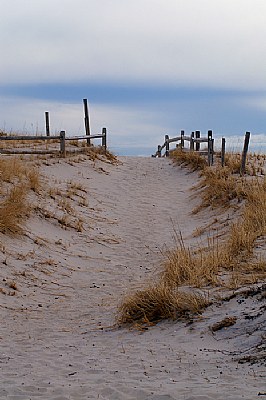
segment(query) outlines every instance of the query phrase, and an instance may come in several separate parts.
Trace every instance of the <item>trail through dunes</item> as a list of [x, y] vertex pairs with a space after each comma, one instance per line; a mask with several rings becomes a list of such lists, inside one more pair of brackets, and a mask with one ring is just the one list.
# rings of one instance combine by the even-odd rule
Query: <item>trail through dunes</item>
[[[156, 279], [165, 251], [175, 246], [175, 231], [181, 231], [186, 243], [194, 244], [193, 232], [205, 223], [203, 216], [190, 214], [199, 201], [190, 190], [197, 180], [197, 175], [175, 166], [165, 158], [120, 157], [118, 165], [82, 160], [53, 160], [40, 167], [43, 177], [43, 184], [50, 187], [50, 197], [38, 199], [40, 209], [45, 208], [47, 213], [36, 212], [28, 221], [26, 235], [17, 238], [1, 235], [0, 342], [0, 398], [28, 400], [37, 398], [58, 400], [69, 399], [135, 399], [146, 400], [187, 399], [254, 399], [265, 391], [265, 368], [261, 365], [238, 364], [236, 360], [256, 338], [251, 335], [247, 340], [211, 333], [208, 326], [220, 320], [221, 316], [234, 311], [235, 304], [219, 305], [209, 309], [198, 322], [189, 325], [184, 321], [167, 321], [144, 331], [113, 328], [117, 306], [125, 293], [141, 288], [146, 281]], [[63, 207], [71, 209], [64, 223], [59, 215]], [[79, 223], [83, 229], [76, 229]]]

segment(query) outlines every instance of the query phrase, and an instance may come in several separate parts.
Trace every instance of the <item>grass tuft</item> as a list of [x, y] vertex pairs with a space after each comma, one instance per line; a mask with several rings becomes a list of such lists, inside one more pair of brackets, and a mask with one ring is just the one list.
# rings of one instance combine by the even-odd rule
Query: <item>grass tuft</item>
[[157, 322], [163, 319], [175, 319], [184, 317], [185, 315], [198, 314], [207, 306], [208, 302], [202, 294], [198, 293], [188, 293], [179, 291], [168, 286], [162, 280], [158, 284], [150, 286], [127, 296], [125, 298], [119, 307], [117, 321], [118, 324], [131, 324], [135, 322], [146, 323]]
[[20, 186], [16, 186], [11, 189], [5, 198], [0, 204], [0, 232], [5, 233], [14, 234], [18, 234], [22, 233], [21, 223], [29, 214], [30, 210], [30, 206], [27, 201], [26, 196], [27, 192], [25, 186], [21, 185]]
[[24, 222], [30, 213], [31, 207], [28, 196], [30, 190], [37, 192], [40, 186], [39, 177], [39, 173], [37, 169], [25, 164], [19, 159], [15, 157], [6, 157], [4, 158], [0, 158], [0, 181], [1, 185], [0, 194], [0, 232], [8, 234], [21, 234], [23, 230], [22, 227]]
[[190, 167], [192, 171], [201, 170], [203, 170], [208, 165], [206, 159], [199, 154], [198, 152], [194, 151], [184, 151], [178, 148], [177, 149], [171, 152], [171, 157], [175, 163], [176, 162], [179, 165], [189, 166]]

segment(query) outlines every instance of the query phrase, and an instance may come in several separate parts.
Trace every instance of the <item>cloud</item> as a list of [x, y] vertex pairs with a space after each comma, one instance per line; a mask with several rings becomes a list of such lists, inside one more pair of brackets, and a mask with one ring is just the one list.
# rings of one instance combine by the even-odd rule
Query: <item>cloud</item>
[[[252, 135], [251, 144], [258, 134], [265, 132], [265, 111], [247, 103], [247, 94], [239, 92], [196, 90], [188, 90], [170, 91], [153, 88], [149, 91], [140, 92], [134, 87], [130, 88], [119, 88], [112, 97], [113, 90], [106, 96], [104, 90], [98, 92], [95, 87], [96, 93], [91, 92], [89, 103], [91, 126], [92, 133], [100, 133], [103, 127], [107, 127], [109, 147], [120, 154], [144, 154], [149, 155], [156, 150], [158, 144], [163, 144], [165, 133], [172, 137], [178, 135], [183, 128], [188, 135], [191, 131], [200, 130], [204, 136], [208, 130], [213, 129], [215, 138], [226, 137], [236, 146], [246, 131], [251, 131]], [[50, 111], [51, 132], [66, 130], [67, 134], [71, 136], [84, 133], [83, 96], [84, 87], [77, 88], [72, 99], [69, 93], [73, 93], [71, 87], [67, 91], [67, 86], [59, 87], [55, 86], [47, 93], [39, 92], [44, 95], [42, 100], [37, 98], [38, 90], [28, 89], [33, 97], [16, 97], [8, 95], [0, 96], [0, 129], [26, 132], [31, 134], [45, 132], [44, 111]], [[265, 145], [266, 134], [259, 136], [255, 144], [258, 149], [259, 141]], [[54, 93], [54, 101], [48, 94]], [[61, 96], [62, 92], [66, 93], [65, 97]], [[256, 99], [261, 96], [250, 96]]]
[[[249, 151], [258, 153], [265, 154], [266, 144], [266, 135], [264, 134], [255, 134], [251, 133], [250, 141], [249, 146]], [[226, 139], [226, 151], [231, 152], [242, 152], [244, 144], [244, 133], [240, 136], [241, 135], [227, 136]], [[221, 137], [217, 136], [215, 140], [215, 148], [220, 150], [221, 146]]]
[[30, 82], [122, 82], [178, 85], [247, 88], [266, 88], [266, 77], [264, 69], [266, 62], [266, 26], [265, 22], [266, 4], [264, 0], [136, 0], [129, 2], [121, 0], [16, 0], [1, 0], [1, 24], [0, 28], [1, 42], [1, 65], [0, 84]]
[[259, 111], [266, 111], [266, 94], [264, 93], [260, 95], [254, 95], [243, 99], [242, 102], [242, 103], [248, 107], [251, 107]]
[[44, 115], [45, 111], [50, 111], [51, 129], [52, 133], [56, 133], [62, 130], [67, 130], [73, 134], [81, 134], [83, 127], [83, 113], [82, 106], [75, 104], [64, 104], [57, 102], [38, 100], [33, 100], [21, 97], [0, 97], [0, 104], [2, 117], [0, 121], [0, 129], [12, 132], [23, 132], [29, 134], [44, 133], [45, 129], [45, 120]]
[[[142, 152], [149, 154], [161, 140], [164, 129], [159, 113], [155, 117], [153, 110], [142, 110], [138, 107], [134, 107], [93, 104], [89, 108], [90, 112], [91, 132], [95, 134], [100, 133], [103, 127], [107, 127], [108, 141], [108, 146], [121, 154], [137, 153]], [[71, 103], [64, 103], [22, 98], [14, 98], [0, 97], [0, 102], [1, 114], [5, 116], [5, 120], [0, 120], [0, 130], [30, 134], [41, 134], [45, 132], [45, 120], [44, 115], [45, 111], [50, 111], [50, 117], [51, 133], [56, 134], [62, 130], [66, 130], [67, 135], [72, 136], [84, 134], [84, 123], [83, 104]]]

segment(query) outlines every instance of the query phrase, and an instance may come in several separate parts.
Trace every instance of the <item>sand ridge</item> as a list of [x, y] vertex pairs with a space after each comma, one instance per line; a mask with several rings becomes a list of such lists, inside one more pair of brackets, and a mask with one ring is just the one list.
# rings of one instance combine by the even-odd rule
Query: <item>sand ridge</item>
[[[83, 232], [70, 228], [62, 229], [56, 221], [36, 216], [28, 220], [26, 237], [15, 239], [2, 236], [1, 271], [2, 283], [5, 294], [1, 292], [0, 363], [0, 398], [7, 399], [136, 399], [225, 399], [253, 399], [266, 392], [264, 365], [237, 364], [236, 359], [259, 339], [257, 334], [249, 333], [242, 329], [241, 336], [210, 332], [209, 326], [228, 314], [245, 313], [245, 307], [252, 307], [248, 299], [238, 302], [238, 297], [226, 303], [214, 305], [204, 313], [202, 320], [191, 325], [181, 321], [161, 323], [145, 332], [125, 329], [112, 329], [117, 305], [124, 293], [142, 285], [145, 280], [154, 278], [162, 260], [164, 248], [174, 246], [174, 227], [178, 226], [187, 242], [192, 242], [193, 232], [205, 222], [202, 216], [191, 215], [191, 210], [198, 204], [198, 199], [190, 194], [197, 176], [175, 166], [169, 160], [140, 157], [121, 157], [118, 165], [96, 163], [86, 160], [76, 163], [70, 163], [64, 160], [41, 167], [46, 181], [62, 190], [70, 179], [86, 188], [88, 207], [77, 207], [83, 219]], [[17, 290], [12, 289], [11, 281], [16, 281]]]

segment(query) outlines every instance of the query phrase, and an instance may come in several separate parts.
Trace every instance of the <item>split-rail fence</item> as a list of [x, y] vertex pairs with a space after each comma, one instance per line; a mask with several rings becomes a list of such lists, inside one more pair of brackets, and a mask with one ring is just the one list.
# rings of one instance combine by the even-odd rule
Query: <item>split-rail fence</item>
[[85, 116], [84, 120], [85, 124], [85, 135], [71, 136], [66, 136], [66, 131], [61, 131], [59, 135], [50, 135], [50, 129], [49, 112], [45, 112], [46, 135], [0, 135], [0, 145], [2, 141], [10, 141], [21, 142], [27, 141], [31, 142], [35, 144], [40, 141], [44, 141], [47, 145], [48, 142], [59, 142], [60, 146], [58, 150], [52, 149], [38, 149], [37, 146], [28, 148], [7, 148], [0, 146], [0, 154], [59, 154], [64, 157], [66, 154], [66, 141], [77, 141], [82, 140], [86, 142], [87, 146], [91, 146], [91, 139], [101, 139], [101, 145], [106, 152], [107, 146], [107, 128], [102, 128], [102, 134], [91, 134], [87, 99], [83, 99]]
[[[207, 133], [207, 137], [201, 137], [201, 132], [199, 131], [192, 132], [190, 135], [185, 135], [185, 131], [181, 130], [180, 136], [170, 138], [169, 135], [165, 135], [163, 145], [158, 145], [158, 148], [155, 154], [152, 155], [152, 157], [169, 157], [170, 153], [170, 144], [176, 142], [177, 142], [176, 147], [184, 151], [195, 151], [202, 155], [207, 156], [209, 166], [213, 165], [214, 161], [214, 146], [213, 131], [209, 130]], [[250, 138], [250, 132], [246, 132], [245, 135], [244, 144], [240, 168], [240, 175], [244, 175], [246, 167], [246, 163], [249, 144]], [[221, 149], [221, 164], [223, 168], [225, 165], [225, 148], [226, 142], [225, 138], [222, 138]], [[201, 143], [206, 143], [207, 145], [205, 149], [201, 149]], [[185, 143], [187, 141], [189, 142], [189, 146], [185, 148]], [[162, 154], [163, 149], [165, 149], [165, 153]]]
[[[191, 151], [196, 151], [203, 155], [207, 155], [208, 159], [208, 164], [211, 165], [213, 164], [214, 156], [214, 142], [212, 130], [208, 130], [207, 137], [201, 137], [201, 132], [199, 131], [192, 132], [189, 136], [185, 135], [185, 131], [181, 130], [180, 136], [170, 138], [169, 135], [165, 135], [165, 140], [163, 145], [158, 145], [158, 149], [152, 157], [161, 157], [163, 156], [168, 157], [170, 154], [170, 143], [178, 142], [177, 143], [176, 147], [182, 150]], [[204, 142], [207, 145], [205, 149], [201, 149], [201, 146]], [[189, 147], [185, 149], [185, 141], [189, 142]], [[165, 147], [165, 154], [162, 156], [162, 152]]]

